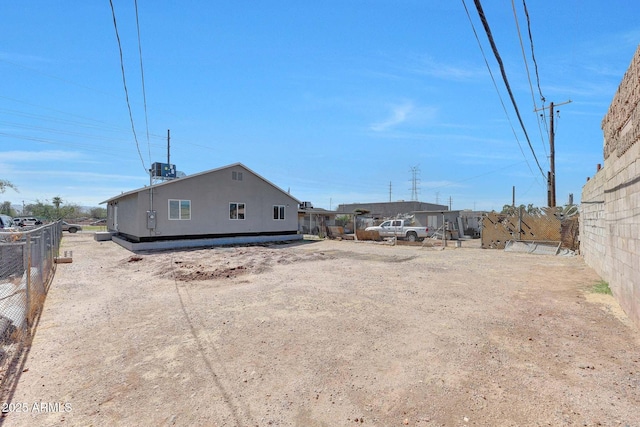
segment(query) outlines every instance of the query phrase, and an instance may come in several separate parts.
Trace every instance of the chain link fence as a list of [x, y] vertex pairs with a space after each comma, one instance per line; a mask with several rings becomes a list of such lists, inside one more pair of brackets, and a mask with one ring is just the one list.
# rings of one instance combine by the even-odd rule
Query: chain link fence
[[55, 259], [58, 255], [62, 236], [62, 223], [58, 222], [27, 231], [13, 232], [0, 232], [0, 384], [5, 385], [5, 380], [12, 364], [19, 358], [23, 346], [27, 343], [42, 308], [48, 288], [55, 271]]
[[508, 241], [526, 242], [553, 243], [562, 248], [577, 252], [579, 248], [579, 217], [577, 209], [545, 208], [540, 212], [536, 214], [529, 214], [521, 210], [514, 214], [504, 214], [492, 212], [485, 215], [482, 222], [482, 248], [504, 249]]

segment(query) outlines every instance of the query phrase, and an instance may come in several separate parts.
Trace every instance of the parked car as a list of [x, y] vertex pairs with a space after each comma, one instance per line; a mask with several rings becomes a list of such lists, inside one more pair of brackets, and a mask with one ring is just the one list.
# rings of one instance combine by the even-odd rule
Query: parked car
[[21, 226], [21, 227], [28, 226], [32, 226], [43, 225], [42, 221], [34, 217], [20, 217], [16, 218], [13, 218], [14, 225]]
[[106, 225], [106, 219], [100, 219], [98, 220], [93, 222], [92, 221], [90, 225]]
[[4, 231], [13, 231], [13, 227], [14, 223], [12, 218], [8, 215], [0, 214], [0, 228]]
[[407, 226], [404, 220], [388, 220], [377, 226], [367, 227], [365, 231], [377, 231], [381, 237], [395, 237], [413, 242], [427, 237], [428, 228], [419, 226]]
[[70, 233], [75, 233], [82, 230], [82, 226], [81, 226], [77, 224], [70, 224], [64, 221], [62, 223], [62, 229], [63, 231], [67, 231]]

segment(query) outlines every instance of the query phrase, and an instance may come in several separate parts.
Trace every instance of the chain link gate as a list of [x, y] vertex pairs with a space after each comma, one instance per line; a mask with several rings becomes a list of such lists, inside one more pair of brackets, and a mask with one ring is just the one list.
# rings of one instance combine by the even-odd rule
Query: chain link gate
[[24, 232], [0, 232], [0, 383], [5, 390], [7, 376], [12, 365], [19, 357], [24, 346], [33, 331], [33, 327], [42, 309], [48, 288], [55, 272], [55, 259], [58, 255], [62, 236], [62, 222], [55, 223]]
[[482, 249], [504, 249], [508, 241], [513, 241], [547, 243], [554, 243], [563, 248], [576, 251], [579, 247], [578, 232], [578, 225], [579, 217], [576, 210], [565, 211], [561, 208], [545, 208], [538, 214], [529, 214], [521, 209], [516, 215], [502, 214], [492, 212], [485, 215], [482, 221], [482, 231], [481, 235]]

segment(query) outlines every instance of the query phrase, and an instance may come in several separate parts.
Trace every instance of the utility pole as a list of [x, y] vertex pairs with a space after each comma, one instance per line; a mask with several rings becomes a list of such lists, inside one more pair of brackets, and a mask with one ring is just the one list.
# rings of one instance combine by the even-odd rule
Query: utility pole
[[171, 165], [170, 164], [170, 131], [168, 128], [167, 133], [167, 164]]
[[549, 176], [550, 180], [550, 196], [549, 207], [556, 207], [556, 194], [555, 155], [555, 147], [554, 116], [554, 104], [552, 101], [550, 104], [550, 128], [549, 132], [550, 160], [550, 172]]
[[[568, 104], [573, 101], [569, 100], [568, 101], [558, 104], [551, 102], [549, 107], [550, 115], [549, 143], [550, 149], [549, 157], [550, 167], [550, 171], [548, 172], [547, 183], [547, 191], [548, 207], [556, 207], [556, 183], [555, 160], [555, 146], [554, 113], [554, 108], [558, 106]], [[544, 106], [542, 109], [537, 109], [533, 111], [539, 111], [544, 110]]]
[[389, 187], [389, 202], [393, 201], [392, 200], [392, 183], [390, 180]]

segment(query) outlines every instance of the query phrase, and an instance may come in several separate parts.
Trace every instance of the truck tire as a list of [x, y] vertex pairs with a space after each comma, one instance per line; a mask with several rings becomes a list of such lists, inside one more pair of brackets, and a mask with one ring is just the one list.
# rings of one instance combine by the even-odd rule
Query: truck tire
[[406, 237], [408, 241], [413, 242], [417, 241], [417, 234], [413, 231], [411, 231], [407, 233]]
[[70, 232], [68, 233], [75, 233], [79, 230], [75, 227], [70, 227], [68, 231]]

